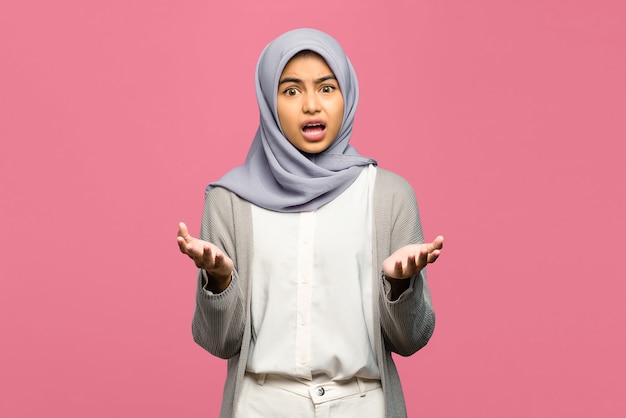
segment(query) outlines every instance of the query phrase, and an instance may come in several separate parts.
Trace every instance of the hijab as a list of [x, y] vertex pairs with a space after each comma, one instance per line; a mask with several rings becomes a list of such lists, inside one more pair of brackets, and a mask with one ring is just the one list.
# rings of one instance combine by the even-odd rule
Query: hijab
[[[339, 43], [326, 33], [313, 29], [304, 28], [286, 32], [267, 45], [261, 54], [256, 67], [255, 82], [257, 99], [260, 113], [260, 124], [254, 138], [244, 164], [231, 170], [217, 182], [209, 184], [207, 191], [212, 187], [219, 186], [227, 189], [255, 205], [278, 212], [298, 212], [315, 210], [337, 197], [355, 181], [364, 166], [377, 163], [373, 160], [362, 156], [349, 144], [359, 95], [356, 74], [349, 60]], [[325, 60], [337, 79], [344, 101], [343, 121], [336, 139], [327, 149], [317, 154], [304, 154], [290, 143], [282, 132], [277, 110], [277, 99], [279, 78], [284, 68], [292, 57], [305, 50], [317, 53]]]

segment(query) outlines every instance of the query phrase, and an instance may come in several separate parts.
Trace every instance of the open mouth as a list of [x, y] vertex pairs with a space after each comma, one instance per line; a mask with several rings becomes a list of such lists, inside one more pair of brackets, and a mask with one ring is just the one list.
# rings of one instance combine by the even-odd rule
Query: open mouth
[[301, 130], [303, 135], [305, 139], [313, 141], [322, 139], [325, 135], [326, 125], [321, 122], [316, 122], [314, 123], [308, 123], [302, 126]]

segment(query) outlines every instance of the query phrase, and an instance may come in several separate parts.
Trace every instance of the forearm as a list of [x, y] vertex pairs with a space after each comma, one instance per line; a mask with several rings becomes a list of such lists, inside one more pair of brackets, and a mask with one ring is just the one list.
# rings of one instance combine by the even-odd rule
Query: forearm
[[198, 279], [196, 306], [192, 324], [192, 333], [195, 341], [212, 354], [221, 358], [230, 358], [239, 352], [243, 336], [245, 314], [243, 298], [238, 285], [237, 274], [233, 273], [232, 281], [221, 293], [214, 293], [203, 286], [204, 282], [202, 271]]
[[410, 286], [395, 300], [391, 299], [392, 286], [381, 286], [380, 304], [381, 324], [386, 346], [392, 351], [404, 356], [411, 355], [426, 345], [434, 330], [435, 318], [424, 274], [420, 274], [416, 277], [406, 280]]

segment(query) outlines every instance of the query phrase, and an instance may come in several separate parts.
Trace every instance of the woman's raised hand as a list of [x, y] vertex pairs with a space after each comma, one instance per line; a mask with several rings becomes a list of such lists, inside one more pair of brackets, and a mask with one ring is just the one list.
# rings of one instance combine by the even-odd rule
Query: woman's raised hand
[[389, 278], [396, 279], [405, 279], [417, 275], [427, 264], [435, 262], [440, 255], [444, 240], [443, 236], [438, 236], [430, 243], [416, 244], [404, 246], [396, 251], [384, 261], [382, 267], [384, 275]]
[[230, 281], [231, 274], [234, 266], [233, 261], [216, 246], [213, 244], [193, 237], [189, 234], [188, 229], [185, 223], [180, 222], [178, 231], [177, 240], [180, 251], [190, 257], [194, 262], [197, 267], [206, 271], [209, 277], [217, 279], [219, 282]]

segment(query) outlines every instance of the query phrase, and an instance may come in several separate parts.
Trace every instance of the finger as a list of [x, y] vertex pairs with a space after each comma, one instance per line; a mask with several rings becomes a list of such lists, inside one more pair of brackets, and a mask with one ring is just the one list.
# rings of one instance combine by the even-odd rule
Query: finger
[[428, 248], [423, 246], [420, 250], [417, 261], [417, 266], [418, 270], [420, 270], [426, 266], [428, 262], [428, 256], [430, 252]]
[[436, 250], [428, 254], [428, 263], [434, 263], [438, 258], [440, 254], [440, 250]]
[[217, 269], [221, 268], [223, 266], [224, 262], [224, 255], [220, 253], [216, 253], [214, 259], [214, 267]]
[[396, 262], [394, 268], [394, 275], [398, 278], [402, 278], [403, 276], [403, 265], [402, 260], [396, 260]]
[[188, 228], [184, 222], [180, 222], [179, 225], [178, 236], [183, 238], [185, 241], [189, 241], [191, 238], [191, 236], [189, 234]]
[[428, 250], [430, 252], [440, 249], [443, 247], [443, 238], [442, 236], [438, 236], [431, 242], [422, 244], [422, 246], [425, 246]]
[[202, 243], [195, 240], [186, 243], [186, 254], [195, 259], [199, 259], [201, 261], [205, 255], [205, 251], [207, 247], [206, 245], [202, 245]]
[[182, 254], [187, 254], [187, 246], [186, 242], [184, 238], [180, 236], [178, 236], [177, 239], [177, 243]]
[[202, 258], [205, 265], [206, 266], [211, 266], [213, 262], [213, 256], [212, 252], [211, 247], [207, 245], [203, 245], [203, 251]]
[[202, 258], [203, 268], [206, 270], [212, 270], [215, 266], [215, 259], [217, 255], [217, 252], [210, 246], [205, 244], [203, 247], [203, 251]]
[[201, 248], [195, 247], [191, 244], [187, 244], [185, 248], [185, 253], [189, 258], [193, 260], [196, 267], [201, 268], [202, 268], [203, 261], [203, 249]]
[[412, 254], [407, 257], [407, 263], [405, 271], [403, 273], [403, 277], [410, 277], [414, 275], [419, 268], [418, 263], [419, 262], [415, 254]]

